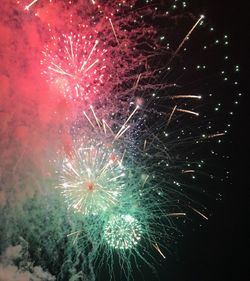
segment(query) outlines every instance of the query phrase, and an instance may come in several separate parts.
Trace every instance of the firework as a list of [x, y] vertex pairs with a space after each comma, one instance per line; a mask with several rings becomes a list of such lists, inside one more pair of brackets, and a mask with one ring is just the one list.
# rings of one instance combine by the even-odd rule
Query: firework
[[[69, 207], [84, 214], [97, 214], [118, 203], [120, 197], [125, 185], [126, 176], [126, 169], [123, 164], [123, 160], [125, 152], [121, 152], [121, 146], [119, 152], [116, 148], [115, 144], [129, 128], [128, 124], [130, 120], [137, 111], [139, 107], [135, 108], [118, 131], [114, 133], [108, 124], [103, 120], [99, 120], [92, 106], [91, 109], [91, 118], [85, 111], [83, 114], [87, 121], [84, 127], [84, 131], [85, 135], [76, 142], [76, 146], [68, 156], [63, 161], [62, 165], [61, 182], [60, 186], [63, 195], [67, 200]], [[79, 137], [80, 132], [77, 131]]]
[[104, 233], [104, 239], [106, 240], [110, 247], [112, 247], [116, 249], [126, 249], [131, 248], [136, 246], [141, 239], [141, 234], [142, 230], [140, 225], [138, 221], [133, 217], [130, 215], [117, 215], [110, 218], [105, 226]]
[[107, 50], [104, 48], [100, 48], [98, 39], [96, 39], [96, 35], [82, 35], [85, 33], [77, 34], [69, 33], [71, 34], [64, 34], [58, 37], [52, 35], [50, 44], [45, 47], [45, 51], [43, 53], [44, 57], [41, 61], [41, 63], [45, 69], [42, 73], [47, 76], [47, 81], [57, 87], [61, 93], [63, 93], [66, 98], [74, 100], [81, 100], [93, 102], [96, 99], [101, 87], [104, 83], [106, 68], [106, 56]]
[[34, 0], [31, 2], [27, 5], [26, 5], [24, 9], [26, 10], [30, 10], [28, 9], [35, 4], [35, 3], [39, 1], [40, 0]]
[[[131, 275], [133, 266], [142, 262], [151, 267], [153, 263], [157, 263], [161, 258], [165, 259], [166, 252], [171, 246], [173, 240], [180, 236], [180, 233], [176, 227], [173, 220], [177, 217], [186, 217], [185, 213], [177, 211], [179, 207], [172, 196], [165, 197], [161, 187], [163, 182], [156, 182], [153, 175], [149, 175], [145, 169], [131, 165], [126, 180], [126, 189], [123, 190], [123, 194], [119, 200], [119, 204], [110, 208], [104, 215], [95, 217], [95, 220], [90, 221], [84, 230], [88, 231], [92, 246], [92, 253], [94, 257], [93, 263], [96, 264], [96, 269], [105, 262], [108, 266], [110, 276], [114, 275], [113, 269], [116, 265], [122, 265], [120, 268], [120, 278], [133, 279]], [[102, 252], [104, 256], [98, 255], [98, 252]], [[78, 240], [82, 241], [80, 235]], [[175, 208], [176, 212], [172, 212]]]
[[115, 150], [110, 150], [101, 143], [99, 144], [93, 144], [89, 147], [82, 147], [75, 149], [70, 159], [65, 159], [63, 162], [60, 188], [62, 188], [62, 193], [65, 197], [69, 207], [85, 215], [92, 214], [97, 214], [118, 203], [118, 200], [124, 187], [124, 178], [126, 174], [122, 165], [122, 162], [118, 158]]
[[[199, 36], [204, 29], [203, 16], [195, 16], [185, 10], [186, 2], [174, 1], [166, 5], [165, 1], [150, 1], [145, 5], [139, 1], [70, 1], [28, 0], [25, 10], [32, 10], [22, 14], [10, 9], [10, 5], [2, 5], [2, 16], [6, 12], [11, 20], [1, 20], [4, 34], [12, 34], [1, 48], [4, 60], [9, 56], [13, 62], [12, 72], [4, 68], [4, 88], [10, 97], [4, 91], [1, 133], [6, 136], [0, 143], [5, 150], [15, 139], [11, 133], [16, 130], [20, 140], [36, 133], [31, 142], [27, 142], [23, 154], [13, 150], [13, 158], [8, 150], [4, 155], [4, 161], [12, 158], [18, 160], [1, 169], [13, 182], [3, 177], [3, 182], [15, 187], [20, 178], [20, 190], [32, 193], [46, 185], [46, 196], [37, 193], [38, 200], [27, 203], [18, 226], [14, 226], [11, 233], [2, 234], [12, 221], [11, 216], [6, 218], [0, 240], [15, 242], [18, 236], [27, 240], [35, 264], [42, 264], [56, 275], [57, 280], [94, 279], [95, 272], [107, 266], [110, 279], [120, 280], [115, 271], [116, 265], [127, 279], [133, 279], [132, 269], [141, 267], [141, 260], [152, 268], [154, 264], [165, 259], [169, 251], [180, 235], [175, 220], [189, 219], [189, 212], [205, 220], [209, 219], [209, 211], [201, 204], [193, 202], [193, 190], [208, 183], [203, 179], [206, 155], [198, 150], [196, 145], [202, 142], [221, 141], [228, 130], [211, 122], [209, 116], [226, 121], [226, 126], [230, 127], [230, 121], [222, 111], [222, 104], [219, 100], [212, 112], [204, 105], [218, 89], [215, 77], [219, 62], [212, 46], [228, 45], [228, 37], [215, 41], [206, 35], [206, 42], [199, 42]], [[29, 151], [26, 147], [36, 147], [48, 142], [49, 151], [58, 151], [57, 172], [47, 173], [51, 178], [45, 182], [38, 180], [31, 171], [32, 182], [17, 173]], [[60, 147], [54, 147], [50, 140], [46, 140], [46, 129], [58, 132], [65, 145], [62, 158]], [[41, 83], [34, 83], [36, 77], [28, 74], [33, 72], [33, 60], [40, 55], [43, 49], [41, 63], [42, 75], [38, 75]], [[9, 77], [16, 79], [19, 74], [28, 85], [26, 96], [22, 97], [24, 90], [14, 86], [26, 83], [12, 83]], [[63, 106], [53, 106], [53, 91], [63, 96]], [[227, 83], [231, 74], [221, 68], [219, 72], [219, 78]], [[36, 89], [47, 80], [50, 92], [46, 86], [36, 95]], [[36, 108], [46, 122], [33, 122], [37, 116]], [[218, 159], [218, 151], [213, 144], [209, 152]], [[10, 106], [16, 101], [23, 98], [24, 105]], [[43, 97], [45, 106], [40, 108], [38, 96]], [[1, 191], [0, 196], [7, 206], [9, 201]], [[22, 50], [28, 41], [28, 49], [21, 54], [15, 50]], [[65, 113], [54, 119], [52, 112], [57, 114], [60, 110]], [[216, 61], [216, 67], [209, 68], [210, 61]], [[205, 173], [214, 179], [214, 174], [207, 169]], [[50, 117], [46, 116], [46, 109], [51, 106]], [[28, 118], [21, 118], [21, 112], [27, 114]], [[31, 191], [27, 187], [39, 187]], [[73, 121], [69, 116], [78, 116]], [[230, 61], [226, 53], [225, 61]], [[5, 101], [9, 106], [5, 111]], [[18, 189], [17, 198], [21, 195]], [[57, 133], [53, 139], [58, 139]]]

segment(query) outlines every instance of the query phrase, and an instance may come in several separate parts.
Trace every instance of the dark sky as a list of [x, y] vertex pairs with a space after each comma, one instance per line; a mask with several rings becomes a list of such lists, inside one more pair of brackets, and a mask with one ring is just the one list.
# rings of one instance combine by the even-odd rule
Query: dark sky
[[249, 191], [249, 182], [247, 164], [249, 157], [249, 138], [247, 137], [249, 125], [249, 105], [247, 96], [249, 93], [249, 56], [250, 28], [248, 10], [248, 1], [224, 1], [204, 0], [202, 1], [190, 1], [200, 11], [204, 7], [203, 12], [216, 29], [223, 33], [227, 33], [232, 38], [231, 47], [231, 56], [233, 61], [240, 64], [241, 70], [241, 75], [240, 80], [242, 92], [244, 95], [239, 106], [235, 111], [234, 121], [232, 133], [229, 140], [231, 143], [226, 144], [228, 150], [231, 151], [232, 158], [230, 162], [232, 174], [232, 186], [227, 185], [220, 187], [225, 189], [223, 201], [216, 205], [213, 216], [209, 220], [201, 229], [186, 235], [181, 244], [179, 255], [179, 259], [164, 268], [166, 272], [162, 271], [160, 280], [183, 281], [216, 281], [241, 280], [248, 269], [247, 265], [248, 261], [249, 245]]

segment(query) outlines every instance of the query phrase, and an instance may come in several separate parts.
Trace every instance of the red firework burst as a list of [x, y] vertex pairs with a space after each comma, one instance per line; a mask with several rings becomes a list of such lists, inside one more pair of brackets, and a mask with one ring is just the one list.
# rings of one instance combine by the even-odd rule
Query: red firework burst
[[49, 83], [54, 86], [67, 98], [74, 100], [86, 101], [93, 102], [96, 98], [99, 92], [100, 88], [104, 83], [106, 72], [106, 63], [107, 49], [101, 47], [98, 40], [95, 31], [94, 35], [75, 34], [72, 33], [68, 34], [62, 34], [62, 36], [52, 36], [50, 44], [46, 45], [41, 63], [44, 67], [42, 74], [45, 74]]

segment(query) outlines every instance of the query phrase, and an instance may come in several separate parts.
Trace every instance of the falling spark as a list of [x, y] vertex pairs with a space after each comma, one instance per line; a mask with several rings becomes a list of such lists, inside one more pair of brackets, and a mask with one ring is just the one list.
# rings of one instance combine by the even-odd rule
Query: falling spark
[[119, 41], [116, 34], [113, 24], [111, 19], [109, 17], [109, 21], [113, 31], [115, 37], [118, 45], [119, 45]]
[[204, 15], [201, 15], [200, 17], [193, 26], [184, 38], [174, 53], [170, 60], [168, 64], [170, 64], [172, 61], [176, 56], [179, 52], [182, 47], [186, 41], [190, 36], [194, 30], [200, 22], [204, 17]]
[[157, 243], [153, 245], [154, 247], [165, 260], [166, 258], [166, 257], [162, 252], [159, 247]]
[[134, 86], [135, 90], [136, 89], [140, 80], [142, 74], [140, 73], [138, 76], [138, 77]]
[[73, 232], [67, 235], [67, 237], [74, 236], [72, 235], [79, 234], [80, 231], [79, 230], [74, 232]]
[[147, 140], [145, 138], [143, 148], [144, 152], [146, 149], [147, 144]]
[[218, 133], [216, 134], [208, 135], [206, 138], [208, 139], [217, 137], [222, 136], [226, 135], [224, 134], [226, 133]]
[[[89, 54], [89, 55], [82, 65], [81, 70], [80, 68], [80, 73], [84, 68], [86, 64], [87, 64], [95, 49], [98, 43], [98, 40], [96, 40], [94, 45], [92, 49]], [[72, 45], [71, 43], [71, 47], [72, 49]], [[86, 70], [85, 71], [86, 73]]]
[[85, 113], [87, 112], [83, 112], [84, 115], [87, 119], [93, 128], [95, 129], [95, 127], [91, 120], [89, 118], [87, 114]]
[[142, 187], [145, 185], [149, 177], [149, 175], [146, 175], [146, 176], [143, 183]]
[[136, 112], [138, 110], [139, 106], [136, 106], [136, 107], [130, 115], [122, 126], [121, 128], [118, 132], [115, 137], [115, 140], [119, 138], [128, 128], [127, 126], [126, 128], [126, 125], [132, 117]]
[[174, 216], [176, 217], [181, 216], [186, 216], [186, 213], [182, 212], [178, 213], [170, 213], [165, 215], [169, 217]]
[[194, 170], [183, 170], [182, 173], [194, 173], [196, 171]]
[[96, 115], [94, 110], [93, 107], [94, 106], [90, 106], [92, 112], [94, 116], [96, 122], [99, 128], [100, 128], [100, 122]]
[[169, 125], [172, 119], [172, 117], [177, 107], [178, 106], [175, 106], [172, 111], [169, 117], [167, 123], [167, 127]]
[[190, 207], [192, 210], [201, 216], [205, 219], [208, 220], [208, 217], [206, 216], [202, 213], [196, 209], [192, 207]]
[[35, 0], [33, 1], [29, 4], [26, 6], [25, 6], [24, 10], [29, 10], [29, 8], [37, 2], [40, 0]]
[[183, 99], [187, 98], [196, 99], [200, 99], [203, 97], [196, 95], [177, 95], [169, 97], [172, 99]]
[[180, 112], [188, 113], [194, 115], [199, 116], [199, 113], [189, 110], [176, 108], [178, 109], [175, 109]]

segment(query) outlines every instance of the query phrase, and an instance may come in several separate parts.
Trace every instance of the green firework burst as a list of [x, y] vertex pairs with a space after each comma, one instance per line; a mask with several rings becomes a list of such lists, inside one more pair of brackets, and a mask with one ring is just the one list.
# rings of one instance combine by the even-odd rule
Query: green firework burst
[[128, 249], [133, 247], [136, 246], [141, 239], [142, 231], [142, 229], [137, 219], [136, 219], [130, 215], [115, 215], [110, 218], [105, 226], [104, 233], [104, 237], [108, 244], [112, 247], [116, 249]]

